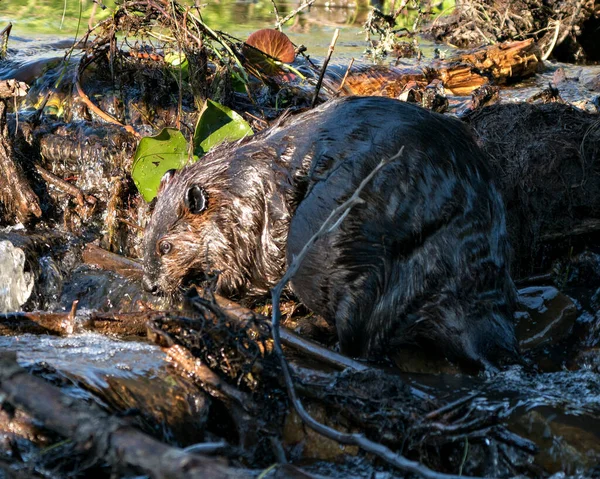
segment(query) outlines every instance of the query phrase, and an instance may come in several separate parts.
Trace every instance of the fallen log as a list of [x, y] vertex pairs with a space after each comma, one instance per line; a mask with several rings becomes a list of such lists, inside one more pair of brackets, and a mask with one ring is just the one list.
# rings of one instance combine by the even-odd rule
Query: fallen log
[[[360, 66], [350, 70], [341, 89], [342, 95], [361, 95], [398, 97], [409, 83], [414, 83], [423, 88], [435, 79], [442, 80], [444, 88], [456, 95], [467, 95], [477, 88], [492, 83], [502, 85], [531, 76], [542, 69], [541, 53], [531, 38], [527, 40], [504, 43], [476, 49], [445, 60], [439, 60], [427, 67], [402, 67]], [[341, 79], [334, 75], [329, 81], [330, 88], [337, 89]]]
[[[491, 76], [496, 84], [502, 85], [508, 82], [528, 77], [540, 71], [544, 66], [541, 57], [541, 52], [532, 38], [526, 40], [513, 42], [507, 42], [476, 49], [459, 55], [448, 60], [448, 62], [455, 62], [468, 65], [487, 76]], [[453, 90], [453, 83], [448, 83], [447, 88]]]
[[0, 335], [9, 336], [23, 334], [40, 334], [67, 335], [89, 331], [121, 337], [146, 336], [147, 330], [146, 326], [147, 322], [159, 316], [165, 316], [165, 312], [148, 311], [128, 313], [110, 312], [88, 312], [74, 314], [70, 312], [57, 312], [59, 313], [35, 311], [36, 312], [12, 312], [0, 314]]
[[80, 449], [116, 467], [128, 466], [156, 478], [238, 478], [241, 471], [230, 468], [221, 460], [187, 453], [182, 450], [168, 446], [140, 432], [131, 426], [124, 420], [103, 412], [95, 405], [82, 402], [67, 396], [57, 388], [38, 378], [31, 375], [17, 364], [15, 356], [10, 353], [0, 353], [0, 389], [8, 402], [16, 408], [22, 409], [37, 419], [47, 428], [75, 442]]

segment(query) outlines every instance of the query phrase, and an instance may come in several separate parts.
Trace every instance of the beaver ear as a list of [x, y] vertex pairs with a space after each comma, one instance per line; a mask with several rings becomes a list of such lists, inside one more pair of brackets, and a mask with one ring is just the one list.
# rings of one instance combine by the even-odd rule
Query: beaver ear
[[173, 169], [169, 169], [171, 170], [166, 171], [162, 177], [160, 183], [157, 193], [157, 194], [161, 192], [165, 189], [167, 185], [173, 177], [175, 173], [177, 170]]
[[192, 214], [199, 214], [207, 208], [208, 200], [206, 192], [203, 188], [198, 185], [192, 185], [187, 191], [185, 199], [185, 205]]

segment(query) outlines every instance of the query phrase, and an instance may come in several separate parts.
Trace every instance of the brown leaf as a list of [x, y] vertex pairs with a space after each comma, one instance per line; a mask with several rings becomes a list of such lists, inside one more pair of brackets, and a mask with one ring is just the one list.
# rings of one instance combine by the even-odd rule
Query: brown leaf
[[295, 57], [295, 50], [293, 44], [285, 34], [274, 29], [261, 29], [251, 34], [245, 43], [284, 63], [290, 63], [294, 61]]

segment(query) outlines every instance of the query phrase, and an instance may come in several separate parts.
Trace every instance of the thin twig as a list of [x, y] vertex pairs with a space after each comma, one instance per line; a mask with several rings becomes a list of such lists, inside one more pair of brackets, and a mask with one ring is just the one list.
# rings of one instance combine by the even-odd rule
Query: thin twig
[[364, 202], [360, 197], [361, 192], [377, 173], [386, 165], [400, 157], [403, 152], [404, 146], [395, 155], [390, 158], [382, 160], [360, 184], [349, 199], [333, 210], [317, 232], [310, 238], [298, 255], [294, 257], [287, 271], [271, 292], [273, 309], [272, 318], [272, 330], [274, 351], [280, 362], [289, 398], [295, 410], [306, 425], [318, 433], [339, 443], [349, 445], [355, 445], [383, 459], [390, 464], [405, 472], [410, 472], [428, 479], [457, 479], [464, 476], [460, 476], [438, 473], [415, 461], [410, 460], [399, 454], [395, 453], [385, 446], [367, 439], [364, 435], [356, 433], [342, 433], [317, 421], [306, 411], [295, 390], [289, 367], [283, 353], [280, 335], [280, 298], [285, 286], [296, 273], [308, 252], [319, 238], [327, 234], [339, 226], [343, 220], [354, 206]]
[[91, 205], [95, 205], [97, 202], [97, 198], [92, 195], [85, 195], [80, 189], [60, 178], [39, 165], [34, 166], [44, 181], [53, 185], [61, 192], [74, 196], [80, 206], [84, 206], [86, 202]]
[[319, 93], [327, 66], [332, 55], [335, 47], [335, 45], [339, 36], [339, 29], [336, 29], [330, 45], [328, 50], [328, 54], [323, 63], [319, 78], [316, 87], [311, 107], [314, 107], [317, 102]]
[[554, 21], [555, 25], [555, 29], [552, 41], [547, 50], [543, 55], [541, 59], [542, 61], [546, 61], [549, 57], [553, 50], [557, 42], [561, 24], [560, 20], [556, 20]]
[[254, 115], [247, 111], [244, 113], [256, 121], [265, 125], [265, 127], [267, 127], [269, 126], [268, 122]]
[[461, 398], [453, 402], [447, 404], [440, 408], [430, 412], [424, 417], [428, 420], [432, 420], [437, 418], [442, 415], [455, 409], [471, 401], [481, 394], [479, 392], [475, 392]]
[[217, 442], [211, 442], [199, 443], [188, 446], [182, 450], [187, 453], [192, 453], [206, 455], [213, 455], [221, 452], [225, 449], [229, 448], [230, 446], [226, 441], [222, 440]]
[[120, 126], [130, 133], [139, 138], [140, 134], [135, 131], [132, 126], [123, 124], [119, 121], [109, 114], [105, 112], [92, 102], [87, 95], [83, 90], [80, 84], [79, 74], [75, 82], [76, 91], [80, 99], [87, 105], [90, 110], [102, 119], [106, 121]]
[[352, 67], [355, 60], [356, 59], [352, 58], [346, 70], [345, 74], [339, 87], [337, 91], [340, 92], [343, 88], [345, 84], [347, 78], [350, 72]]
[[308, 0], [295, 10], [293, 11], [281, 20], [277, 22], [276, 27], [277, 29], [281, 30], [281, 26], [294, 17], [299, 13], [305, 9], [313, 5], [313, 3], [317, 0]]
[[271, 0], [272, 5], [274, 9], [274, 13], [276, 18], [276, 24], [275, 26], [277, 30], [282, 31], [282, 24], [279, 13], [278, 8], [276, 4], [275, 0]]

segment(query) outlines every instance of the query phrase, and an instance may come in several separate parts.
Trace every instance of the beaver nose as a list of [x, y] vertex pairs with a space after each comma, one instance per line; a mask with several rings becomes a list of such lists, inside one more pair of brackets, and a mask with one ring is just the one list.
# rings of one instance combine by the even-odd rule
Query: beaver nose
[[157, 284], [145, 275], [142, 280], [142, 285], [145, 291], [146, 291], [153, 294], [157, 294], [159, 290], [158, 284]]

